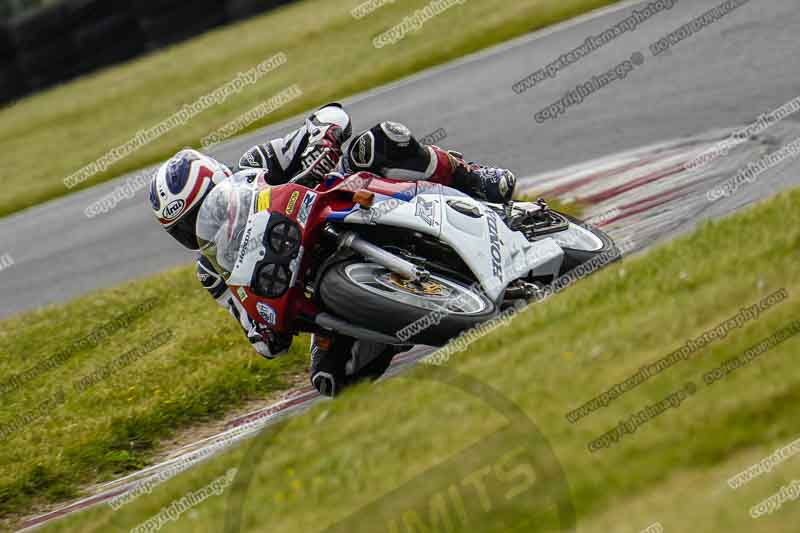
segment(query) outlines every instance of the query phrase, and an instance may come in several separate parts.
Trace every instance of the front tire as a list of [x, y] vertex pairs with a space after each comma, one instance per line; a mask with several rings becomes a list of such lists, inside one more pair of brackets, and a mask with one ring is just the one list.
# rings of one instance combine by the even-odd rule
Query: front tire
[[572, 224], [579, 226], [590, 232], [602, 242], [602, 247], [596, 250], [589, 251], [576, 248], [562, 247], [564, 254], [564, 262], [560, 274], [563, 275], [571, 271], [594, 258], [602, 255], [608, 257], [615, 257], [608, 264], [621, 260], [621, 254], [613, 240], [603, 231], [593, 226], [588, 225], [573, 217], [562, 213], [558, 213]]
[[320, 294], [323, 304], [332, 312], [355, 325], [395, 337], [404, 343], [442, 346], [465, 330], [472, 328], [494, 317], [496, 313], [496, 306], [483, 292], [438, 275], [431, 275], [430, 280], [421, 285], [415, 285], [396, 276], [383, 267], [372, 263], [351, 262], [336, 264], [326, 272], [320, 285]]

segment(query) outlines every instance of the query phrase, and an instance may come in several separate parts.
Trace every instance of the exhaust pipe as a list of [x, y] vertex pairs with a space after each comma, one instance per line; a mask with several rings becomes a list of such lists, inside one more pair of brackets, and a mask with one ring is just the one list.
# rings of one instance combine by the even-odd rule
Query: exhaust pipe
[[315, 321], [316, 324], [326, 329], [335, 331], [354, 338], [389, 345], [403, 345], [407, 343], [395, 337], [357, 326], [327, 313], [321, 313], [316, 316]]
[[355, 232], [347, 232], [341, 235], [329, 226], [326, 231], [337, 238], [340, 246], [354, 250], [366, 258], [382, 266], [406, 279], [420, 281], [428, 280], [430, 273], [426, 270], [418, 267], [412, 263], [373, 244], [357, 235]]

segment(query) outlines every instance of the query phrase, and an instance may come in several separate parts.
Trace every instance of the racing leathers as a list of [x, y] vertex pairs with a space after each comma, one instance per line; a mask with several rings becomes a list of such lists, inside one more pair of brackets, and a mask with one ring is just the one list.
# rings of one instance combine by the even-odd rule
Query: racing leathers
[[425, 180], [453, 187], [479, 199], [497, 203], [507, 203], [513, 195], [516, 179], [510, 171], [466, 162], [459, 153], [444, 150], [436, 146], [422, 146], [406, 126], [395, 122], [383, 122], [351, 139], [351, 119], [338, 104], [331, 104], [322, 108], [309, 118], [303, 126], [284, 137], [253, 147], [244, 154], [238, 163], [241, 168], [260, 168], [268, 170], [267, 181], [274, 186], [292, 181], [314, 188], [328, 173], [337, 173], [344, 176], [362, 171], [369, 172], [392, 179], [411, 181]]
[[201, 254], [197, 261], [197, 275], [200, 282], [213, 298], [234, 317], [241, 327], [256, 352], [268, 359], [272, 359], [287, 352], [292, 342], [292, 337], [278, 334], [261, 326], [259, 322], [253, 320], [237, 298], [235, 298], [222, 276], [218, 273], [208, 258]]
[[[425, 180], [450, 186], [484, 200], [500, 203], [509, 201], [516, 185], [514, 175], [508, 171], [467, 163], [460, 154], [432, 146], [422, 146], [404, 125], [393, 122], [383, 122], [352, 138], [351, 119], [339, 104], [330, 104], [313, 113], [301, 127], [285, 136], [253, 147], [242, 156], [239, 162], [240, 168], [266, 170], [266, 181], [272, 185], [279, 185], [292, 181], [313, 188], [328, 174], [346, 175], [366, 171], [393, 179], [410, 181]], [[311, 350], [311, 382], [320, 393], [332, 396], [351, 383], [365, 377], [377, 378], [384, 372], [399, 349], [395, 347], [377, 346], [340, 336], [313, 335]], [[250, 317], [208, 260], [202, 256], [197, 263], [198, 278], [211, 295], [237, 319], [256, 351], [265, 357], [272, 358], [287, 352], [292, 338], [265, 329]]]

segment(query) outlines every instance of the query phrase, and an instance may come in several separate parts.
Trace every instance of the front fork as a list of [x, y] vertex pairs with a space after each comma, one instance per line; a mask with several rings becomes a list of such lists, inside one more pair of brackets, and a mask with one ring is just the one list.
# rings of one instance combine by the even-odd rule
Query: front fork
[[350, 231], [341, 233], [328, 224], [325, 229], [326, 233], [337, 240], [340, 249], [344, 248], [353, 250], [367, 259], [408, 280], [422, 282], [430, 278], [430, 272], [410, 262], [375, 245], [359, 236], [354, 232]]

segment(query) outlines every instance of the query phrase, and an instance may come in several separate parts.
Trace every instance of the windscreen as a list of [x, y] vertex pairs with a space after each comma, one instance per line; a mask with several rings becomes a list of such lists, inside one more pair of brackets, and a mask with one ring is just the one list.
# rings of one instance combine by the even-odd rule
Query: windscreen
[[212, 262], [215, 268], [227, 281], [235, 265], [246, 229], [250, 214], [254, 212], [254, 206], [257, 190], [254, 185], [246, 182], [229, 179], [224, 181], [214, 189], [204, 201], [197, 218], [197, 235], [201, 253]]

